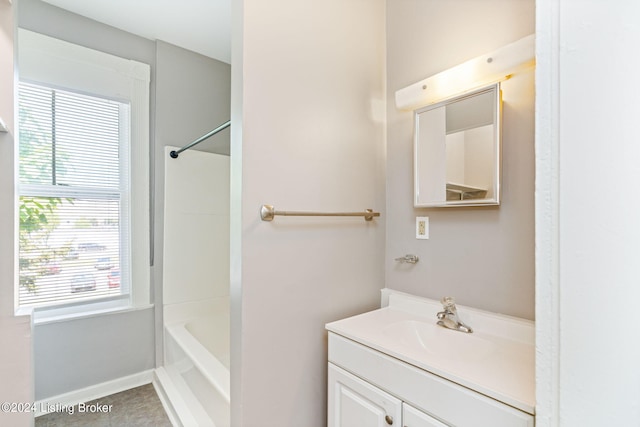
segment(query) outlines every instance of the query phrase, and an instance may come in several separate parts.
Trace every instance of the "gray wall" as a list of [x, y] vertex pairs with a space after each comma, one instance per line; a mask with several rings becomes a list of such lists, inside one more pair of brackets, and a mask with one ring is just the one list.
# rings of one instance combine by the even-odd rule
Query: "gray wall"
[[[503, 84], [503, 179], [502, 204], [498, 207], [477, 208], [413, 209], [413, 113], [396, 110], [394, 96], [397, 90], [422, 79], [535, 32], [533, 0], [395, 0], [387, 2], [387, 186], [386, 285], [391, 288], [435, 299], [448, 295], [454, 296], [460, 304], [532, 319], [534, 315], [534, 106], [533, 71], [516, 76]], [[415, 240], [415, 216], [428, 216], [430, 220], [430, 240]], [[408, 253], [419, 255], [421, 261], [417, 265], [398, 264], [392, 260]]]
[[[19, 0], [19, 27], [151, 65], [151, 154], [152, 175], [149, 182], [153, 198], [152, 226], [154, 231], [151, 302], [156, 307], [146, 309], [36, 326], [34, 334], [34, 358], [36, 390], [36, 399], [45, 398], [150, 369], [162, 363], [162, 244], [164, 161], [162, 150], [164, 145], [183, 145], [198, 137], [229, 118], [229, 65], [205, 57], [165, 43], [148, 40], [70, 13], [38, 0]], [[228, 150], [228, 131], [202, 146], [206, 150]]]
[[154, 82], [155, 51], [155, 42], [145, 39], [66, 11], [39, 0], [21, 0], [17, 3], [19, 7], [18, 16], [18, 23], [19, 27], [34, 31], [83, 46], [122, 57], [136, 60], [151, 65], [152, 72], [151, 79]]
[[149, 329], [153, 323], [153, 310], [146, 309], [99, 316], [45, 324], [36, 326], [34, 332], [35, 396], [38, 400], [95, 385], [104, 382], [135, 374], [153, 368], [155, 361], [153, 331]]
[[[158, 40], [156, 59], [157, 74], [156, 79], [156, 136], [157, 156], [161, 156], [161, 150], [165, 145], [182, 146], [189, 143], [230, 119], [230, 91], [231, 65]], [[197, 145], [194, 149], [221, 154], [229, 155], [229, 128]], [[156, 168], [160, 169], [160, 164], [156, 164]]]

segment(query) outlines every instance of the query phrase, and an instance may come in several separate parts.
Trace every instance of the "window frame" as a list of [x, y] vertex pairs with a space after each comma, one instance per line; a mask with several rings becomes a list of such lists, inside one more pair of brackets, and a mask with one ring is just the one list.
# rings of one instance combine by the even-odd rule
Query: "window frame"
[[[129, 125], [130, 133], [128, 159], [124, 161], [123, 167], [128, 168], [129, 182], [129, 191], [126, 209], [129, 213], [128, 236], [124, 238], [121, 233], [121, 244], [128, 242], [130, 291], [119, 296], [109, 296], [83, 301], [68, 301], [44, 306], [26, 307], [19, 306], [19, 288], [15, 293], [16, 314], [33, 313], [36, 321], [72, 317], [99, 312], [148, 306], [150, 302], [150, 285], [151, 281], [150, 260], [149, 127], [149, 109], [150, 65], [84, 47], [20, 28], [18, 34], [19, 80], [56, 89], [110, 99], [129, 104], [130, 114]], [[18, 197], [23, 194], [17, 175]], [[24, 185], [28, 189], [34, 185]]]

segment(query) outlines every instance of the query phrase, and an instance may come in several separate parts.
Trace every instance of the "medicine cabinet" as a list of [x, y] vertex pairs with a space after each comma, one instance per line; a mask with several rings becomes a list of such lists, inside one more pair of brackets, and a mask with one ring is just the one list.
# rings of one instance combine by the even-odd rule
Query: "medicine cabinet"
[[500, 84], [498, 83], [481, 89], [415, 110], [414, 163], [415, 198], [414, 206], [421, 207], [483, 206], [500, 204], [501, 138], [501, 97]]

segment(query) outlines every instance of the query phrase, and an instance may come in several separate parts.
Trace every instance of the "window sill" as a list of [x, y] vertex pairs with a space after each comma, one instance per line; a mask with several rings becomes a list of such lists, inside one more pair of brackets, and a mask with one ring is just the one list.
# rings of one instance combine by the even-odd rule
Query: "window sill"
[[131, 304], [128, 298], [115, 300], [92, 302], [88, 302], [73, 305], [52, 307], [31, 307], [17, 309], [15, 316], [30, 315], [35, 326], [40, 325], [102, 316], [133, 311], [148, 309], [154, 307], [154, 304], [147, 304], [135, 306]]

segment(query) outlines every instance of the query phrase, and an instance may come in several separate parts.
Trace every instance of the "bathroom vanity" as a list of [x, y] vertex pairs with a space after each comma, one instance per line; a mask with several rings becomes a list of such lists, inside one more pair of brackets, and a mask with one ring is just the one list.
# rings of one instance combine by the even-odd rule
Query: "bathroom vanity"
[[327, 324], [329, 333], [328, 400], [328, 427], [368, 426], [435, 427], [451, 426], [534, 427], [535, 365], [534, 322], [458, 306], [459, 317], [474, 330], [471, 334], [437, 326], [437, 313], [443, 310], [439, 302], [384, 289], [384, 308]]

